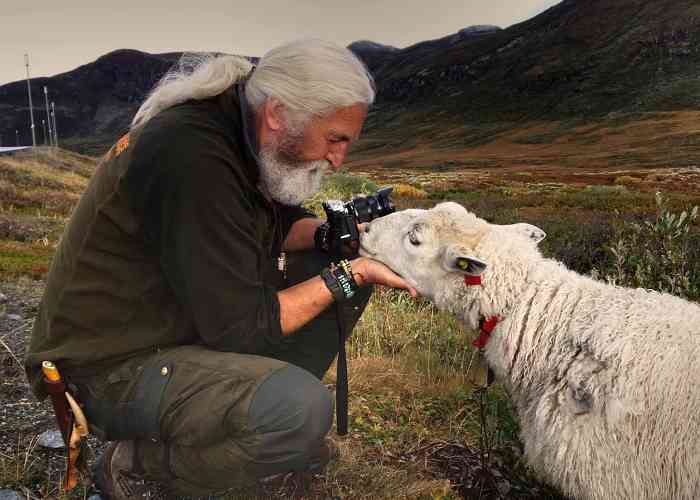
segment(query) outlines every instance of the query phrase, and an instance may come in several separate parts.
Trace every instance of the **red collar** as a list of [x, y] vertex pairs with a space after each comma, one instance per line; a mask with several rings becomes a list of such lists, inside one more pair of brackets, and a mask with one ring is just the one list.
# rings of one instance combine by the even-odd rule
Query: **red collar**
[[465, 283], [467, 286], [476, 285], [480, 285], [482, 284], [481, 277], [478, 275], [475, 276], [471, 275], [465, 275], [464, 278]]
[[500, 320], [499, 316], [493, 316], [489, 318], [484, 320], [483, 319], [480, 329], [480, 333], [479, 337], [472, 342], [472, 345], [477, 348], [480, 349], [484, 348], [488, 342], [490, 338], [491, 334], [497, 325]]
[[[480, 336], [472, 342], [473, 346], [479, 349], [484, 348], [488, 342], [491, 334], [501, 319], [497, 316], [493, 316], [483, 320], [480, 326]], [[465, 286], [481, 285], [482, 284], [480, 276], [464, 275]]]

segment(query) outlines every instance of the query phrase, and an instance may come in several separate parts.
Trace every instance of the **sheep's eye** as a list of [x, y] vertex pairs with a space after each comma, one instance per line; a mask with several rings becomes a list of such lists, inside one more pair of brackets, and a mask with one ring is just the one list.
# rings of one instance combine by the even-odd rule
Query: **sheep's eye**
[[409, 240], [412, 245], [417, 246], [421, 243], [417, 237], [416, 232], [415, 230], [411, 230], [408, 234]]

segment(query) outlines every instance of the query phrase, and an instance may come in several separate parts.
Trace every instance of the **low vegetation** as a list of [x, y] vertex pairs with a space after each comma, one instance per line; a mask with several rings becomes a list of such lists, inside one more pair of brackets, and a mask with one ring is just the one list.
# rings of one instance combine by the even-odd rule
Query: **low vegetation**
[[[559, 498], [556, 493], [536, 482], [522, 462], [517, 422], [503, 387], [480, 388], [486, 372], [470, 343], [474, 333], [466, 331], [450, 317], [435, 310], [429, 303], [400, 292], [378, 289], [349, 342], [350, 406], [350, 434], [346, 437], [332, 436], [343, 453], [340, 461], [306, 487], [306, 499], [337, 497], [359, 499]], [[580, 185], [536, 177], [505, 181], [498, 185], [465, 179], [460, 182], [440, 182], [437, 174], [435, 183], [412, 182], [410, 175], [395, 183], [394, 200], [399, 208], [431, 206], [442, 200], [458, 201], [490, 221], [501, 223], [525, 221], [541, 226], [548, 234], [542, 250], [576, 270], [621, 285], [655, 288], [696, 300], [700, 297], [698, 210], [684, 192], [669, 192], [661, 196], [637, 187], [634, 182]], [[66, 153], [44, 152], [38, 157], [0, 158], [0, 291], [9, 297], [0, 312], [0, 398], [8, 403], [0, 417], [0, 488], [11, 488], [33, 498], [60, 498], [61, 453], [38, 448], [35, 436], [53, 425], [47, 403], [33, 402], [19, 364], [52, 254], [71, 209], [95, 168], [95, 160]], [[311, 199], [307, 206], [320, 214], [323, 199], [349, 200], [355, 195], [371, 193], [388, 180], [383, 172], [365, 172], [366, 176], [334, 174], [324, 180], [323, 192]], [[94, 491], [89, 486], [71, 494], [70, 498], [87, 497]], [[282, 499], [292, 492], [288, 488], [271, 496]], [[334, 384], [334, 372], [331, 368], [325, 383]], [[23, 419], [8, 423], [12, 415], [28, 415]], [[7, 319], [20, 311], [24, 318]]]

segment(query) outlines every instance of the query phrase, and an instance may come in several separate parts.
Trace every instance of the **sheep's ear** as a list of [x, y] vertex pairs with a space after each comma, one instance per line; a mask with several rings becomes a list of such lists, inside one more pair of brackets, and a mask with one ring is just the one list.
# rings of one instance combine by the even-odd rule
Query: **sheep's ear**
[[468, 249], [460, 245], [448, 245], [443, 252], [443, 267], [449, 271], [456, 271], [461, 273], [475, 276], [480, 275], [486, 269], [487, 265], [485, 262], [469, 254]]
[[528, 238], [533, 241], [536, 245], [546, 238], [546, 233], [541, 229], [533, 225], [526, 223], [518, 223], [516, 224], [508, 225], [507, 227]]

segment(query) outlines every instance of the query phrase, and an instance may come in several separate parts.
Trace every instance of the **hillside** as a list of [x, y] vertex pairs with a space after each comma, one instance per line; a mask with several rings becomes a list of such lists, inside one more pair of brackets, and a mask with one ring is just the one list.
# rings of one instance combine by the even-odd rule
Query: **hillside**
[[[353, 160], [371, 157], [384, 164], [396, 155], [414, 156], [414, 148], [423, 149], [421, 163], [425, 165], [425, 148], [441, 156], [472, 156], [473, 148], [498, 140], [527, 126], [569, 142], [579, 141], [579, 126], [591, 125], [601, 129], [618, 128], [621, 121], [649, 126], [655, 113], [699, 111], [700, 105], [700, 4], [690, 0], [648, 2], [640, 0], [566, 0], [530, 20], [508, 28], [462, 38], [457, 41], [450, 37], [385, 54], [385, 60], [375, 74], [379, 89], [378, 107], [370, 113], [365, 134]], [[695, 116], [677, 115], [683, 127], [692, 131]], [[612, 159], [598, 163], [610, 168], [617, 163]], [[697, 164], [699, 158], [695, 155], [690, 163]]]
[[463, 113], [466, 118], [535, 119], [545, 117], [557, 118], [606, 113], [613, 111], [651, 111], [683, 109], [700, 105], [697, 77], [700, 73], [700, 4], [690, 0], [659, 0], [652, 2], [641, 0], [566, 0], [533, 18], [504, 30], [488, 30], [461, 37], [450, 36], [437, 41], [420, 43], [387, 56], [375, 75], [379, 85], [380, 105], [412, 103], [420, 108], [427, 106]]
[[47, 271], [49, 259], [70, 212], [84, 190], [96, 164], [95, 159], [67, 151], [58, 151], [42, 148], [33, 153], [22, 153], [12, 157], [0, 156], [0, 281], [15, 279], [20, 276], [42, 277]]
[[[47, 86], [49, 90], [49, 100], [55, 102], [57, 127], [60, 143], [65, 147], [83, 152], [102, 153], [106, 145], [125, 132], [136, 110], [151, 88], [178, 58], [180, 54], [166, 54], [154, 55], [132, 50], [118, 50], [110, 53], [74, 70], [48, 78], [35, 78], [31, 80], [35, 123], [38, 123], [37, 134], [38, 144], [42, 142], [41, 119], [46, 117], [43, 87]], [[20, 142], [25, 145], [32, 143], [29, 124], [30, 119], [27, 98], [27, 88], [25, 80], [0, 86], [0, 130], [20, 130]]]

